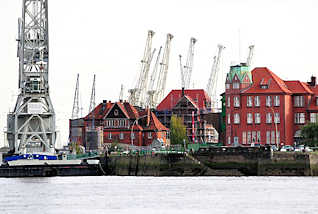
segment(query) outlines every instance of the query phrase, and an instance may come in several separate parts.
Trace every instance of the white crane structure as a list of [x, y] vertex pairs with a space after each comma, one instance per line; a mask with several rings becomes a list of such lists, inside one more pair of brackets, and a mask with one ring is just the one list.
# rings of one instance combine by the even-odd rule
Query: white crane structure
[[147, 92], [148, 98], [147, 96], [147, 101], [146, 105], [151, 108], [155, 108], [154, 101], [154, 97], [156, 92], [155, 87], [155, 82], [157, 78], [158, 80], [158, 68], [160, 59], [161, 49], [162, 51], [162, 47], [161, 45], [156, 59], [156, 60], [155, 64], [153, 68], [153, 71], [151, 75], [148, 87], [149, 90]]
[[213, 61], [213, 63], [209, 79], [207, 85], [206, 90], [211, 99], [211, 106], [212, 110], [216, 110], [218, 106], [217, 91], [218, 75], [219, 77], [220, 66], [222, 54], [222, 52], [225, 48], [224, 46], [219, 44], [218, 47], [218, 51], [217, 56], [214, 56]]
[[246, 65], [249, 67], [251, 67], [252, 63], [252, 61], [254, 54], [254, 50], [255, 46], [254, 45], [250, 45], [249, 48], [249, 56], [248, 54]]
[[152, 39], [155, 33], [154, 31], [150, 30], [149, 29], [146, 44], [143, 57], [141, 61], [141, 67], [139, 75], [135, 88], [129, 90], [129, 102], [134, 106], [140, 106], [144, 105], [145, 98], [147, 89], [148, 77], [150, 75], [148, 75], [152, 58], [155, 50], [152, 51]]
[[14, 110], [7, 115], [7, 130], [6, 132], [10, 150], [17, 154], [34, 153], [38, 153], [42, 152], [54, 154], [55, 150], [56, 135], [55, 114], [49, 93], [49, 83], [48, 79], [49, 75], [49, 46], [48, 23], [48, 0], [23, 0], [22, 9], [22, 18], [19, 19], [18, 36], [18, 49], [17, 53], [19, 60], [19, 93]]
[[162, 100], [165, 92], [166, 85], [168, 72], [169, 62], [170, 53], [171, 41], [173, 39], [173, 35], [169, 33], [168, 32], [166, 39], [165, 46], [161, 62], [160, 63], [160, 70], [158, 76], [157, 83], [155, 89], [154, 89], [150, 91], [154, 91], [154, 95], [152, 97], [152, 105], [149, 107], [153, 108], [158, 105], [159, 101]]
[[96, 76], [94, 73], [93, 82], [92, 89], [91, 93], [90, 102], [88, 114], [93, 111], [96, 105], [95, 98], [95, 84]]
[[79, 74], [77, 74], [77, 77], [75, 89], [74, 98], [73, 102], [72, 115], [71, 119], [75, 119], [79, 118], [80, 109], [79, 96]]
[[180, 54], [179, 57], [180, 62], [181, 78], [182, 88], [188, 89], [190, 86], [192, 72], [193, 66], [194, 50], [194, 46], [197, 41], [198, 40], [192, 37], [193, 38], [190, 38], [190, 42], [188, 51], [187, 56], [186, 64], [184, 65], [182, 65], [182, 57]]

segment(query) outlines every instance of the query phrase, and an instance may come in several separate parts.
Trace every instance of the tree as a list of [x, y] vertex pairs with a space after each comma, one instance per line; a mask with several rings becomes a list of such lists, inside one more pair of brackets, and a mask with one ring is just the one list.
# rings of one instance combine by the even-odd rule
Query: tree
[[172, 115], [171, 120], [170, 133], [170, 137], [171, 143], [172, 145], [181, 144], [183, 145], [183, 140], [185, 140], [187, 144], [188, 142], [188, 138], [186, 132], [186, 127], [183, 122], [183, 119], [180, 117], [175, 116], [177, 115]]
[[301, 128], [301, 135], [303, 138], [303, 143], [307, 146], [315, 147], [318, 146], [318, 123], [309, 123], [305, 125]]

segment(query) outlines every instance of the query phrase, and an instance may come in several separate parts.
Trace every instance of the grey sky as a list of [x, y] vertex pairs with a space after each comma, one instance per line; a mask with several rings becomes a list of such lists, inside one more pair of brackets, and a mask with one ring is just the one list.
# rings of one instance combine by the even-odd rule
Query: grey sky
[[[50, 89], [52, 101], [57, 114], [57, 123], [62, 135], [61, 141], [66, 143], [68, 132], [68, 119], [71, 115], [76, 78], [76, 74], [80, 73], [80, 88], [84, 115], [88, 110], [93, 74], [97, 74], [96, 87], [96, 102], [100, 103], [104, 99], [117, 101], [120, 89], [120, 84], [124, 84], [126, 97], [128, 89], [132, 87], [138, 73], [147, 35], [147, 30], [151, 29], [156, 32], [153, 41], [153, 47], [164, 45], [166, 34], [171, 32], [174, 36], [171, 46], [170, 64], [166, 94], [172, 89], [180, 88], [180, 74], [178, 54], [186, 55], [190, 36], [198, 39], [195, 49], [194, 63], [192, 79], [195, 87], [205, 89], [218, 42], [226, 46], [221, 69], [223, 73], [223, 77], [219, 80], [219, 91], [223, 91], [224, 85], [224, 74], [228, 71], [231, 61], [238, 61], [241, 55], [241, 62], [246, 60], [249, 44], [255, 44], [255, 54], [253, 66], [265, 66], [284, 79], [299, 79], [303, 81], [308, 81], [311, 75], [317, 75], [318, 61], [316, 57], [318, 46], [317, 38], [318, 2], [313, 0], [290, 1], [284, 0], [188, 0], [179, 1], [175, 0], [139, 0], [134, 1], [124, 0], [111, 1], [97, 0], [86, 1], [82, 0], [54, 1], [50, 0], [49, 5], [50, 58]], [[0, 81], [2, 105], [0, 107], [0, 127], [1, 131], [6, 125], [6, 113], [14, 107], [18, 90], [18, 60], [16, 56], [17, 19], [21, 14], [22, 0], [1, 0], [0, 13], [0, 70], [2, 74]], [[0, 146], [3, 141], [3, 136], [0, 141]]]

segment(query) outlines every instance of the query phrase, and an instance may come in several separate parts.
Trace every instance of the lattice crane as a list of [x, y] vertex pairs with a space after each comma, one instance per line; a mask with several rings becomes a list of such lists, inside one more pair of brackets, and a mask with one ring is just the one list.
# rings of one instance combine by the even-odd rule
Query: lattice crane
[[95, 82], [96, 76], [94, 73], [93, 82], [92, 88], [90, 101], [89, 110], [88, 114], [93, 111], [96, 105], [95, 98]]
[[211, 99], [211, 105], [212, 109], [216, 109], [218, 106], [217, 107], [218, 102], [216, 92], [217, 94], [217, 85], [220, 67], [221, 58], [222, 56], [222, 52], [225, 48], [224, 46], [219, 44], [218, 47], [218, 52], [217, 56], [214, 56], [213, 61], [213, 63], [209, 79], [207, 85], [206, 90]]
[[252, 63], [253, 55], [254, 57], [254, 50], [255, 46], [254, 45], [250, 45], [249, 48], [249, 54], [247, 58], [247, 63], [246, 63], [248, 67], [251, 67]]
[[72, 112], [72, 117], [70, 118], [75, 119], [79, 118], [80, 109], [79, 98], [79, 74], [77, 74], [77, 78], [76, 83], [74, 95], [73, 105]]
[[155, 91], [156, 91], [155, 94], [153, 101], [153, 106], [159, 105], [158, 104], [161, 99], [162, 101], [165, 91], [166, 85], [168, 72], [169, 62], [170, 53], [171, 41], [173, 39], [173, 35], [169, 33], [168, 32], [167, 36], [164, 50], [161, 63], [160, 64], [160, 69], [157, 83]]
[[155, 64], [153, 68], [153, 71], [151, 75], [148, 87], [149, 90], [147, 92], [148, 95], [147, 100], [147, 106], [151, 108], [155, 108], [154, 97], [156, 92], [155, 87], [155, 82], [158, 78], [158, 70], [160, 58], [162, 47], [161, 45], [156, 59], [156, 60]]
[[149, 30], [147, 35], [147, 39], [143, 57], [141, 61], [141, 67], [139, 75], [135, 88], [129, 90], [129, 99], [128, 99], [130, 103], [131, 104], [135, 106], [140, 106], [140, 105], [143, 101], [143, 97], [145, 96], [148, 79], [148, 75], [152, 58], [154, 52], [151, 50], [152, 46], [152, 39], [155, 33], [154, 31], [150, 30]]
[[20, 90], [14, 110], [7, 115], [7, 137], [10, 149], [16, 154], [27, 153], [37, 153], [42, 152], [51, 153], [55, 153], [56, 132], [55, 119], [55, 112], [50, 98], [49, 91], [48, 70], [49, 72], [49, 46], [48, 23], [48, 0], [23, 0], [22, 11], [22, 18], [19, 19], [18, 38], [18, 50], [17, 52], [19, 60], [19, 88]]
[[181, 74], [181, 78], [182, 88], [188, 89], [190, 86], [191, 77], [192, 73], [193, 66], [194, 50], [194, 46], [197, 41], [197, 39], [193, 38], [190, 38], [190, 42], [188, 51], [187, 56], [186, 65], [182, 65], [182, 57], [183, 56], [179, 55], [180, 66]]

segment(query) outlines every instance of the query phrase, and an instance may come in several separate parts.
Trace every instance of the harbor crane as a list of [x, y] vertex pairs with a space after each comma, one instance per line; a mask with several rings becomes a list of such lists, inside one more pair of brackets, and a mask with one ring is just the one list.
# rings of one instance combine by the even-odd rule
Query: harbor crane
[[79, 98], [79, 74], [77, 74], [76, 86], [75, 89], [74, 98], [72, 112], [72, 117], [70, 118], [75, 119], [79, 118], [80, 109]]
[[160, 100], [162, 100], [165, 92], [166, 85], [168, 72], [169, 62], [170, 53], [171, 41], [172, 40], [174, 36], [172, 34], [168, 33], [166, 39], [165, 46], [161, 62], [160, 63], [160, 69], [158, 77], [154, 95], [153, 98], [152, 107], [157, 106]]
[[248, 67], [251, 67], [252, 63], [252, 61], [254, 54], [254, 50], [255, 46], [254, 45], [250, 45], [249, 48], [249, 54], [247, 58], [247, 62], [246, 63]]
[[49, 51], [48, 18], [48, 0], [23, 0], [22, 9], [22, 18], [19, 18], [18, 25], [18, 48], [17, 53], [19, 60], [19, 94], [13, 112], [8, 113], [7, 118], [7, 130], [6, 132], [10, 150], [16, 154], [37, 153], [44, 152], [54, 154], [55, 150], [56, 135], [55, 114], [49, 92]]
[[197, 41], [197, 39], [193, 38], [190, 38], [190, 42], [188, 51], [187, 56], [186, 64], [184, 65], [182, 65], [182, 55], [179, 55], [180, 66], [181, 74], [181, 78], [182, 88], [188, 89], [190, 86], [191, 77], [192, 73], [193, 66], [194, 48], [194, 46]]
[[211, 99], [211, 107], [213, 110], [217, 109], [218, 105], [217, 95], [217, 87], [219, 72], [220, 68], [220, 64], [222, 55], [222, 52], [225, 48], [225, 46], [219, 44], [218, 47], [218, 52], [217, 56], [214, 56], [213, 61], [212, 67], [209, 79], [207, 85], [206, 90], [208, 94]]
[[155, 81], [158, 77], [158, 69], [160, 57], [161, 52], [162, 48], [162, 46], [160, 46], [159, 51], [157, 55], [156, 61], [154, 67], [153, 66], [153, 71], [151, 75], [148, 87], [149, 90], [147, 92], [148, 97], [147, 100], [147, 106], [150, 108], [155, 108], [154, 99], [154, 97], [156, 92], [155, 87]]
[[96, 76], [94, 73], [93, 82], [91, 94], [90, 101], [89, 110], [88, 114], [93, 111], [96, 105], [95, 98], [95, 82]]
[[148, 75], [152, 58], [154, 53], [154, 51], [152, 51], [152, 39], [155, 33], [154, 31], [150, 30], [148, 32], [146, 44], [143, 57], [141, 61], [141, 67], [139, 75], [135, 88], [129, 90], [129, 102], [134, 106], [140, 106], [141, 103], [142, 105], [143, 100], [142, 100], [145, 96], [148, 79]]

